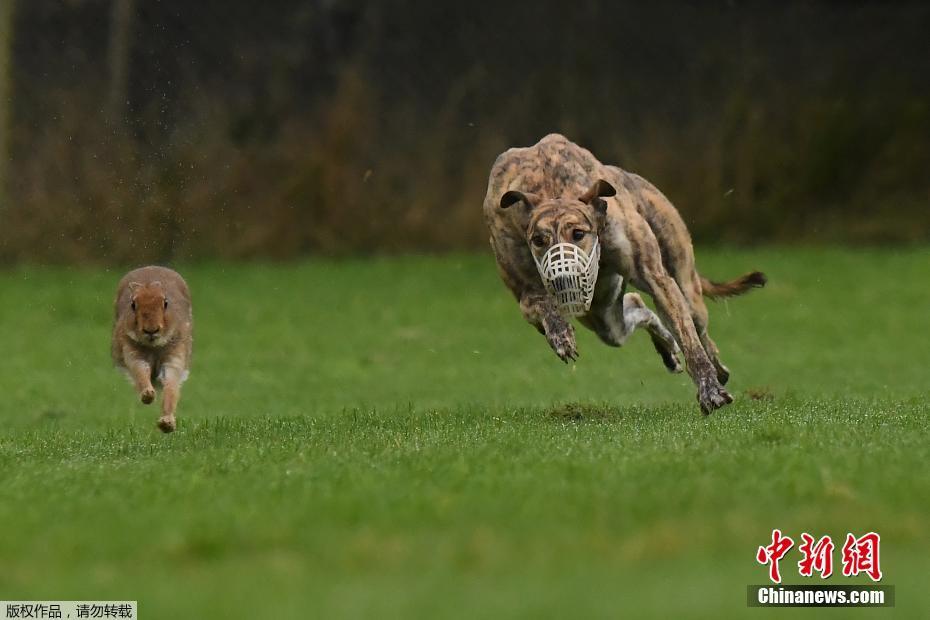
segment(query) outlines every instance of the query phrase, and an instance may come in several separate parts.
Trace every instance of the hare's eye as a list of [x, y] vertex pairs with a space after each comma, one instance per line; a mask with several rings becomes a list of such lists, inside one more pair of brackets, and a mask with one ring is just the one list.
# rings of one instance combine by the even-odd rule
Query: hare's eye
[[130, 305], [132, 310], [135, 311], [136, 309], [136, 304], [134, 300], [131, 300], [131, 304]]
[[168, 307], [168, 302], [167, 297], [164, 301], [164, 308], [167, 309]]
[[573, 240], [576, 241], [580, 241], [585, 238], [586, 233], [584, 230], [578, 229], [574, 229], [572, 235]]

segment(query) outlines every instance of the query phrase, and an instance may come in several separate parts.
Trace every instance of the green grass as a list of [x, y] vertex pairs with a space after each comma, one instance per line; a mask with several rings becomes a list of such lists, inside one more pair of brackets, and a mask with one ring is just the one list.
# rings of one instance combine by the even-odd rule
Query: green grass
[[[588, 332], [579, 332], [580, 361], [574, 367], [561, 364], [535, 330], [526, 325], [487, 257], [418, 258], [283, 265], [202, 265], [183, 268], [195, 298], [194, 369], [181, 397], [179, 432], [167, 437], [155, 430], [156, 410], [141, 405], [107, 356], [115, 271], [25, 268], [0, 273], [0, 599], [139, 599], [143, 618], [472, 617], [820, 617], [824, 610], [747, 610], [745, 586], [767, 578], [753, 554], [777, 526], [790, 535], [881, 532], [884, 582], [897, 586], [895, 610], [860, 610], [857, 616], [927, 617], [930, 607], [925, 581], [930, 566], [930, 447], [927, 351], [930, 251], [763, 250], [699, 252], [704, 274], [722, 278], [760, 267], [771, 276], [768, 289], [711, 307], [711, 331], [732, 371], [733, 406], [702, 418], [687, 377], [667, 375], [644, 333], [619, 350], [600, 345]], [[798, 582], [795, 548], [781, 565], [787, 582]]]

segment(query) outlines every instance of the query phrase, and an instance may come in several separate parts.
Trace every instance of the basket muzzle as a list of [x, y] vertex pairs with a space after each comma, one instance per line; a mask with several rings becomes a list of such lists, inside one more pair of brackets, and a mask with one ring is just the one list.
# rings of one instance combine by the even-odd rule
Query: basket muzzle
[[556, 298], [560, 313], [567, 317], [577, 317], [587, 313], [591, 305], [598, 275], [600, 252], [599, 242], [596, 238], [590, 256], [579, 246], [569, 243], [560, 243], [550, 247], [541, 259], [535, 261], [546, 290]]

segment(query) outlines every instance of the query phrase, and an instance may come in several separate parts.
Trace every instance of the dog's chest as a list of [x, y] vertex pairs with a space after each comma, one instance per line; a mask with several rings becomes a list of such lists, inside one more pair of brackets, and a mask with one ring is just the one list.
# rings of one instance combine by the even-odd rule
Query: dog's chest
[[607, 265], [621, 275], [628, 279], [635, 271], [635, 252], [622, 221], [608, 213], [608, 220], [604, 227], [599, 235], [602, 247], [602, 254], [601, 263]]

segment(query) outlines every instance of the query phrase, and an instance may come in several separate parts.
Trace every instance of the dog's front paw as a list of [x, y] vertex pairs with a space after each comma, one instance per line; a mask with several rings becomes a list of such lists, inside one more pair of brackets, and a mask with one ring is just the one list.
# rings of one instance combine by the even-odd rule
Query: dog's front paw
[[577, 360], [578, 356], [573, 326], [566, 322], [562, 322], [557, 327], [547, 332], [546, 336], [550, 345], [558, 357], [564, 362]]
[[156, 393], [154, 388], [150, 386], [144, 389], [140, 394], [140, 399], [142, 403], [147, 404], [151, 404], [155, 399]]
[[701, 382], [697, 396], [702, 412], [707, 415], [733, 401], [732, 397], [718, 381], [714, 380], [706, 380]]

